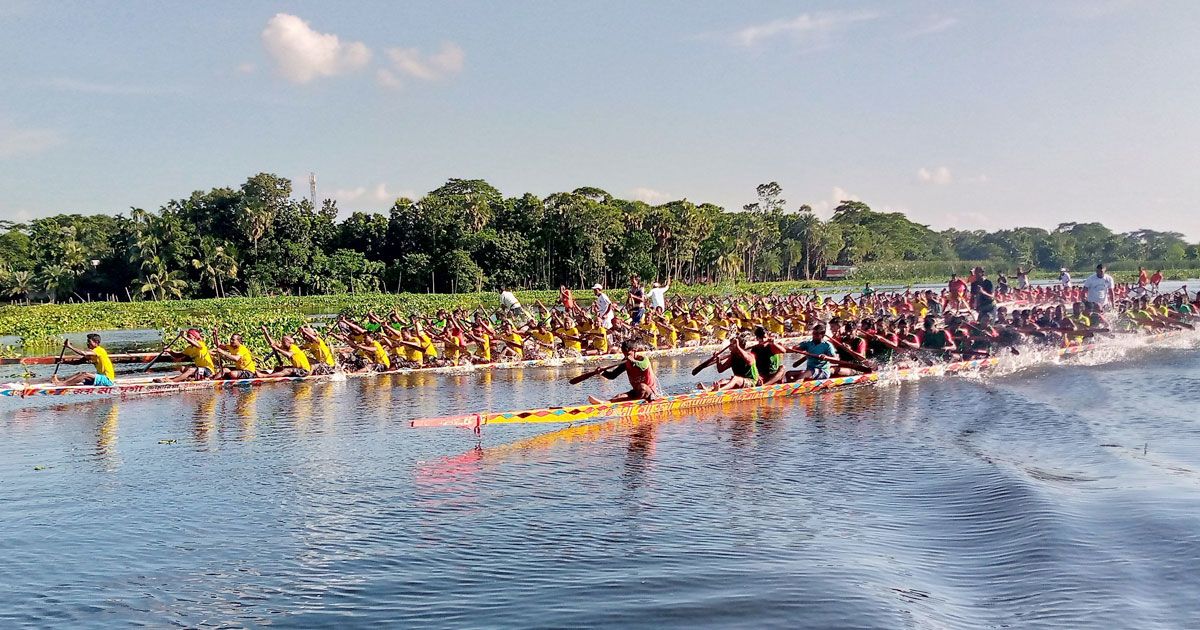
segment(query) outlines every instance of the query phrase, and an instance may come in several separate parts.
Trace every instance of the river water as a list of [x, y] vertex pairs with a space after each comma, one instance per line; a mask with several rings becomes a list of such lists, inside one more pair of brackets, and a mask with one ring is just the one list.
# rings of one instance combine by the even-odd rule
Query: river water
[[[525, 627], [659, 626], [938, 628], [1025, 627], [1181, 628], [1200, 627], [1200, 337], [1189, 336], [1147, 347], [1122, 348], [1055, 365], [1030, 361], [1028, 352], [992, 375], [933, 378], [789, 400], [737, 405], [655, 419], [606, 421], [575, 426], [486, 426], [480, 439], [464, 429], [407, 429], [411, 417], [581, 401], [587, 392], [616, 393], [621, 382], [564, 383], [578, 368], [283, 384], [245, 391], [74, 402], [0, 399], [0, 626], [318, 626]], [[688, 388], [696, 356], [657, 361], [667, 389]]]

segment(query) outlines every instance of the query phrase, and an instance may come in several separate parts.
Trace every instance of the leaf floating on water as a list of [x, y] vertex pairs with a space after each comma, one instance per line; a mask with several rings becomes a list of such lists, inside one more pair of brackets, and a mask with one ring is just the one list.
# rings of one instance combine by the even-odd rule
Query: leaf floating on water
[[42, 471], [47, 469], [47, 466], [43, 465], [35, 465], [33, 468], [34, 471]]
[[175, 444], [179, 441], [176, 439], [163, 439], [158, 441], [158, 444]]

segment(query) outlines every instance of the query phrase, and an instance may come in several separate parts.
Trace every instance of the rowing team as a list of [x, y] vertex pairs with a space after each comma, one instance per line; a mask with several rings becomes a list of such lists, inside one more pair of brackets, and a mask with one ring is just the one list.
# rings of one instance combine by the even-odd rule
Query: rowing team
[[[1096, 335], [1143, 330], [1195, 329], [1189, 321], [1195, 317], [1195, 308], [1180, 296], [1172, 302], [1162, 297], [1153, 303], [1146, 299], [1119, 302], [1114, 326], [1110, 326], [1101, 310], [1093, 303], [1075, 302], [1069, 315], [1061, 305], [1013, 312], [1000, 308], [994, 316], [985, 310], [974, 323], [962, 315], [950, 314], [944, 320], [927, 315], [920, 328], [910, 327], [910, 318], [849, 320], [830, 319], [828, 331], [822, 322], [811, 327], [811, 339], [787, 348], [760, 326], [753, 331], [757, 342], [749, 346], [740, 334], [694, 369], [693, 376], [711, 365], [731, 375], [710, 385], [696, 385], [701, 391], [721, 391], [866, 373], [888, 366], [906, 367], [943, 361], [989, 357], [996, 348], [1004, 347], [1019, 355], [1016, 346], [1028, 341], [1046, 344], [1077, 344]], [[610, 380], [627, 373], [631, 388], [607, 401], [654, 400], [662, 395], [649, 359], [631, 339], [622, 344], [622, 361], [616, 365], [601, 367], [573, 378], [572, 385], [599, 374]], [[805, 366], [801, 370], [785, 370], [783, 358], [788, 353], [802, 356], [792, 367]], [[589, 395], [592, 404], [603, 404], [602, 400]]]

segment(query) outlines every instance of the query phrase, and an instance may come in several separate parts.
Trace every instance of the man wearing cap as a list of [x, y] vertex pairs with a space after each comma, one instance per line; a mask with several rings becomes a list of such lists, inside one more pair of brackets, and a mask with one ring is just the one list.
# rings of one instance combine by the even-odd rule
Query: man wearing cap
[[1083, 283], [1083, 287], [1086, 293], [1086, 300], [1094, 303], [1103, 308], [1112, 306], [1115, 302], [1114, 289], [1115, 285], [1113, 277], [1107, 274], [1104, 264], [1097, 264], [1095, 275], [1090, 275]]
[[601, 285], [598, 283], [593, 285], [592, 289], [595, 296], [594, 310], [597, 322], [606, 330], [611, 328], [615, 310], [611, 299], [604, 293]]
[[181, 352], [169, 351], [172, 358], [178, 361], [185, 360], [190, 360], [193, 364], [182, 368], [178, 375], [167, 378], [156, 379], [156, 382], [174, 382], [211, 379], [215, 373], [215, 365], [210, 351], [204, 341], [200, 330], [192, 328], [188, 330], [182, 338], [188, 344]]
[[652, 287], [648, 293], [648, 297], [651, 308], [657, 308], [660, 312], [665, 311], [665, 294], [670, 288], [669, 278], [666, 285], [661, 285], [657, 282], [653, 282]]

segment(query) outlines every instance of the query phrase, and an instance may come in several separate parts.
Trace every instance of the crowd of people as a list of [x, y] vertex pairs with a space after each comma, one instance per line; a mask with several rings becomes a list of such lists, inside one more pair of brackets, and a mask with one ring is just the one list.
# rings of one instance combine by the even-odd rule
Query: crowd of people
[[[265, 370], [237, 332], [223, 344], [215, 328], [207, 341], [197, 328], [181, 333], [182, 346], [167, 353], [187, 365], [166, 380], [237, 379], [306, 376], [337, 371], [358, 372], [521, 361], [541, 358], [615, 354], [619, 347], [624, 358], [621, 370], [641, 379], [629, 396], [654, 397], [645, 382], [654, 378], [646, 359], [656, 350], [721, 345], [711, 362], [732, 375], [706, 388], [724, 389], [828, 377], [901, 364], [979, 357], [1026, 343], [1072, 344], [1097, 336], [1139, 329], [1187, 328], [1200, 300], [1184, 288], [1170, 295], [1151, 295], [1145, 284], [1117, 285], [1101, 265], [1082, 282], [1033, 285], [1019, 268], [1017, 284], [993, 283], [984, 269], [977, 267], [964, 279], [954, 274], [943, 289], [878, 291], [870, 286], [837, 299], [814, 291], [783, 295], [669, 296], [670, 282], [646, 287], [634, 276], [623, 301], [612, 300], [600, 284], [592, 285], [590, 302], [584, 305], [568, 287], [561, 287], [556, 303], [523, 305], [509, 288], [500, 290], [498, 308], [440, 310], [430, 316], [368, 313], [358, 321], [342, 314], [321, 333], [310, 324], [277, 340], [261, 330], [277, 366]], [[96, 334], [86, 350], [71, 348], [96, 363], [97, 373], [76, 375], [69, 384], [111, 383], [115, 375]], [[784, 355], [800, 355], [803, 369], [786, 369]]]

